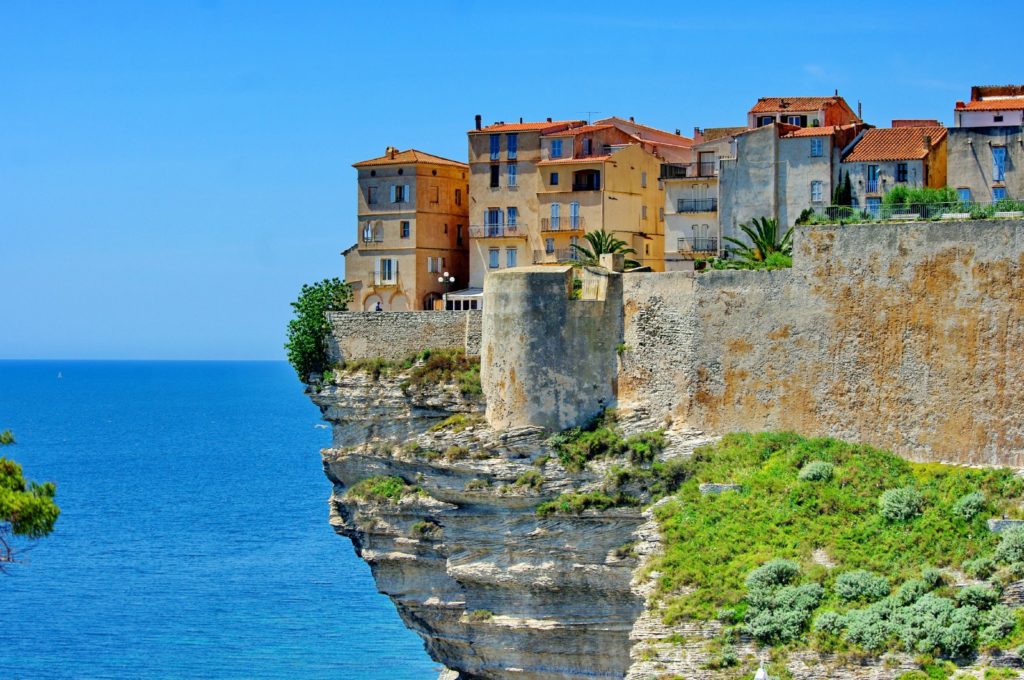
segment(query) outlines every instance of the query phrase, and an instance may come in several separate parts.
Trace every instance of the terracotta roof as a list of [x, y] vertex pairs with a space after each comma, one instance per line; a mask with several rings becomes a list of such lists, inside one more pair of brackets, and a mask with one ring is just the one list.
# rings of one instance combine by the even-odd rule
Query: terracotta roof
[[393, 154], [387, 154], [381, 157], [363, 161], [353, 164], [355, 168], [374, 166], [420, 163], [468, 168], [468, 164], [437, 156], [413, 149], [404, 151], [397, 151]]
[[893, 119], [892, 122], [891, 127], [895, 128], [900, 127], [942, 127], [942, 123], [940, 121], [931, 119]]
[[600, 156], [591, 156], [579, 158], [563, 158], [544, 160], [537, 162], [537, 165], [577, 164], [603, 162], [610, 159], [612, 155], [602, 155]]
[[578, 120], [572, 120], [570, 121], [552, 121], [532, 122], [510, 123], [496, 123], [488, 126], [484, 126], [481, 130], [469, 130], [469, 134], [478, 133], [512, 132], [523, 131], [538, 131], [544, 133], [558, 131], [573, 126], [581, 126], [586, 125], [586, 121]]
[[638, 136], [642, 141], [686, 147], [692, 146], [693, 140], [687, 137], [632, 121], [613, 116], [596, 121], [595, 125], [602, 124], [609, 124], [619, 128], [628, 134], [632, 134], [637, 137], [636, 132], [630, 132], [627, 128], [631, 127], [650, 134], [652, 136]]
[[548, 133], [548, 136], [572, 136], [594, 132], [614, 128], [614, 126], [609, 124], [595, 124], [591, 125], [584, 125], [580, 127], [570, 128], [565, 130]]
[[987, 111], [1010, 110], [1020, 110], [1024, 109], [1024, 96], [993, 99], [985, 99], [977, 101], [963, 102], [957, 101], [955, 107], [956, 110], [976, 110]]
[[816, 111], [833, 104], [845, 104], [844, 100], [836, 95], [826, 97], [761, 97], [748, 113], [762, 113], [788, 111]]
[[727, 137], [734, 136], [747, 129], [744, 125], [739, 127], [704, 128], [703, 133], [703, 141], [704, 143]]
[[844, 158], [843, 162], [914, 160], [926, 157], [930, 149], [924, 137], [930, 136], [933, 147], [946, 136], [947, 132], [945, 127], [898, 127], [896, 128], [879, 128], [867, 130], [848, 155]]
[[831, 136], [839, 129], [846, 126], [819, 126], [817, 127], [812, 127], [800, 128], [783, 135], [785, 138], [802, 137]]

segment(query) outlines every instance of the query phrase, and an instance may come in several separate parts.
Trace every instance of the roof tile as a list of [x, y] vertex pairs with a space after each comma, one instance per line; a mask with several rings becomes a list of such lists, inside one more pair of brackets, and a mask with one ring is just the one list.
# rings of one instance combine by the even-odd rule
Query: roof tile
[[933, 147], [946, 136], [947, 130], [943, 127], [898, 127], [869, 129], [856, 144], [851, 152], [844, 158], [843, 162], [914, 160], [925, 158], [930, 150], [925, 138], [930, 135]]
[[384, 156], [363, 161], [353, 164], [355, 168], [376, 166], [420, 163], [468, 168], [467, 164], [457, 161], [437, 156], [413, 149], [402, 151], [396, 151], [394, 155], [388, 154]]

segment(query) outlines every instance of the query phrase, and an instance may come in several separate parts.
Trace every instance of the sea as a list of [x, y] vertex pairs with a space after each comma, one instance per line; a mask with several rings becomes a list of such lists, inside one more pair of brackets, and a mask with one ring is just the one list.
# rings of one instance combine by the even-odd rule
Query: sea
[[419, 638], [403, 626], [391, 601], [377, 592], [367, 565], [357, 558], [349, 541], [335, 534], [328, 522], [329, 483], [323, 472], [319, 452], [331, 439], [291, 368], [285, 362], [166, 362], [0, 361], [0, 430], [11, 428], [18, 442], [0, 453], [21, 463], [28, 479], [55, 481], [61, 514], [53, 533], [30, 547], [26, 561], [0, 576], [0, 678], [48, 679], [125, 678], [345, 678], [401, 680], [434, 679], [440, 669], [426, 654]]

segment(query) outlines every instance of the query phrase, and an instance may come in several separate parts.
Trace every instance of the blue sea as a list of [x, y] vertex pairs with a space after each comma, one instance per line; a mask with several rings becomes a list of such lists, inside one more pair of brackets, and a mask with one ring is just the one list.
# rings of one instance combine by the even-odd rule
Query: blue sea
[[18, 461], [32, 480], [54, 480], [62, 513], [52, 535], [37, 542], [28, 554], [29, 562], [0, 579], [0, 678], [343, 678], [417, 680], [436, 677], [438, 668], [427, 656], [418, 637], [403, 626], [390, 600], [376, 592], [368, 567], [356, 557], [348, 540], [336, 535], [328, 523], [329, 482], [324, 476], [318, 451], [331, 439], [288, 364], [281, 362], [8, 362], [0, 362], [0, 430], [11, 428], [18, 442], [1, 453]]

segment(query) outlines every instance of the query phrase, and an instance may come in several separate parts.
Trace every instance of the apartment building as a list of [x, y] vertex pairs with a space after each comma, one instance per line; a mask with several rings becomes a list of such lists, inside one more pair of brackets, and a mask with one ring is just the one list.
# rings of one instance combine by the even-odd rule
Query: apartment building
[[661, 165], [659, 178], [664, 189], [665, 239], [665, 268], [669, 271], [692, 270], [694, 260], [721, 255], [722, 241], [718, 218], [719, 189], [718, 184], [719, 160], [734, 156], [735, 136], [747, 129], [743, 127], [694, 129], [692, 150], [693, 163], [665, 163]]
[[961, 200], [985, 202], [1009, 199], [1024, 200], [1024, 85], [972, 86], [970, 102], [956, 101], [954, 112], [954, 126], [948, 130], [947, 154], [947, 177], [949, 185], [957, 190]]
[[733, 157], [721, 161], [719, 173], [719, 223], [723, 236], [742, 237], [738, 227], [756, 217], [773, 217], [784, 227], [792, 226], [804, 209], [829, 205], [834, 187], [838, 181], [843, 150], [867, 127], [839, 95], [828, 97], [763, 97], [748, 111], [748, 129], [735, 136]]
[[[385, 311], [429, 310], [441, 308], [443, 295], [451, 286], [465, 286], [468, 279], [469, 211], [468, 165], [413, 149], [402, 151], [388, 146], [384, 156], [353, 164], [358, 173], [357, 243], [345, 251], [345, 278], [353, 287], [352, 309], [370, 311], [379, 308]], [[446, 272], [455, 280], [445, 283], [437, 281]]]
[[842, 174], [849, 174], [853, 205], [861, 207], [877, 215], [885, 195], [895, 187], [921, 188], [926, 187], [938, 188], [947, 185], [947, 130], [937, 121], [913, 120], [893, 120], [891, 128], [876, 128], [863, 131], [845, 153], [840, 168]]

